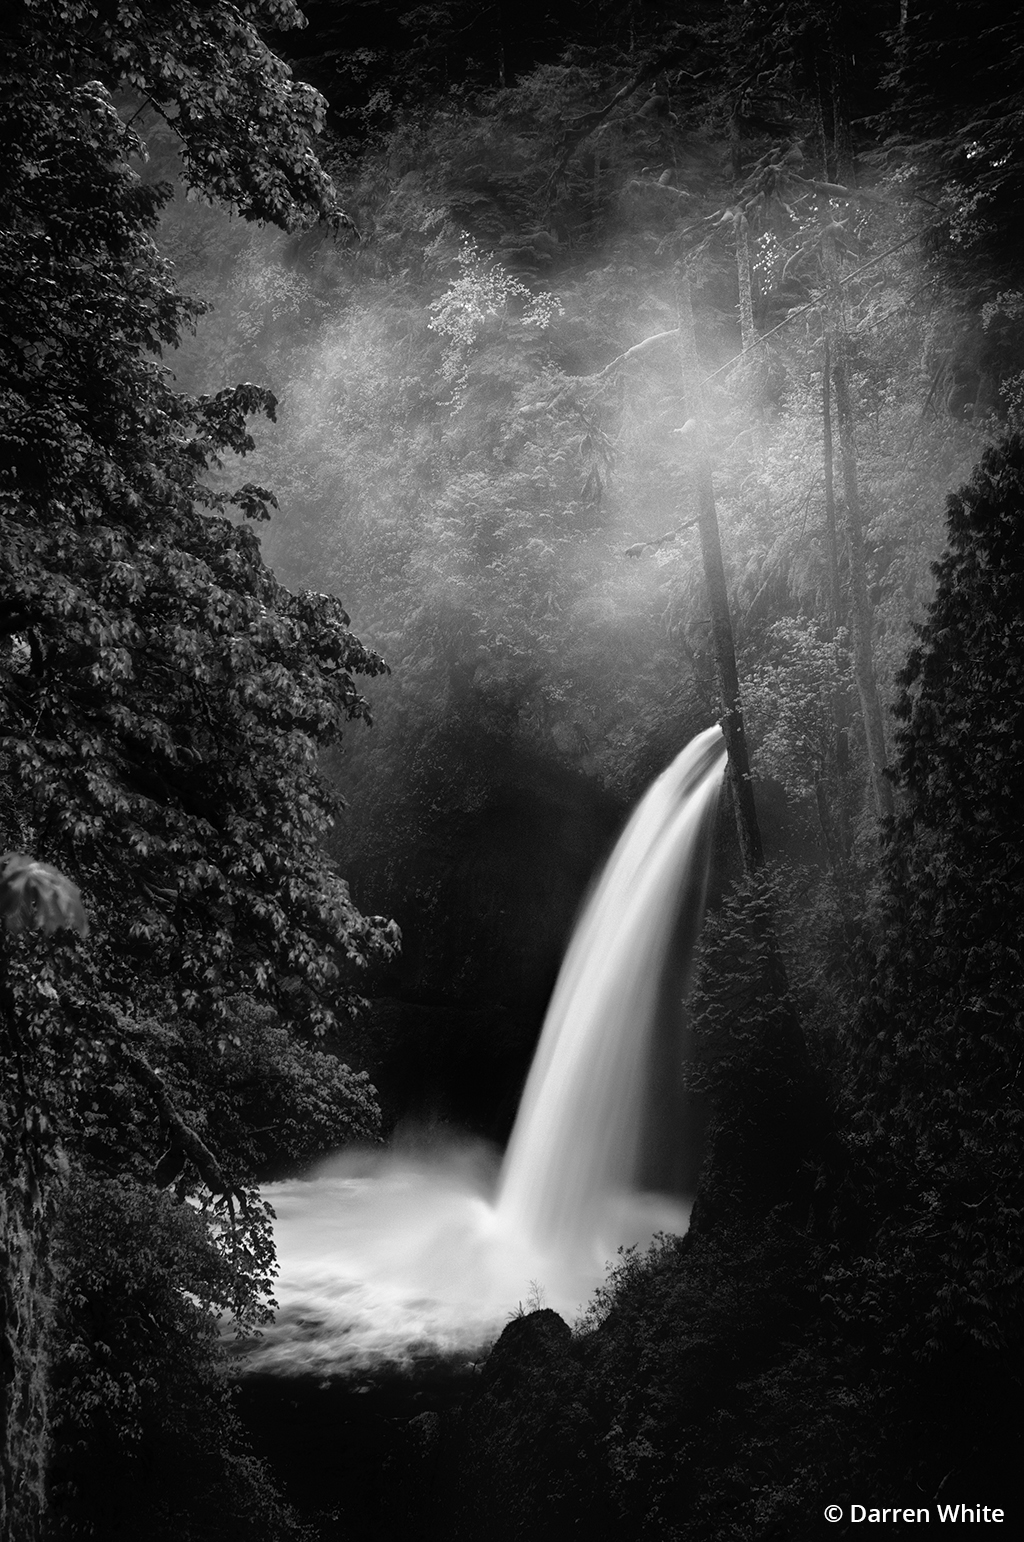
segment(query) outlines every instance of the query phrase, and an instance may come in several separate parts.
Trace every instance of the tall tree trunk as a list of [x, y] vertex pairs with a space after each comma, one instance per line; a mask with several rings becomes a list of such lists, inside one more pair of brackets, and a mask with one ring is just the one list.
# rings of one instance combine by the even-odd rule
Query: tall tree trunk
[[763, 863], [763, 849], [753, 796], [723, 558], [708, 449], [689, 280], [684, 276], [681, 282], [679, 306], [682, 365], [689, 414], [696, 420], [695, 446], [699, 536], [712, 631], [713, 648], [723, 713], [722, 724], [727, 748], [739, 840], [745, 870], [752, 874]]
[[843, 25], [838, 6], [835, 6], [830, 17], [828, 37], [829, 41], [835, 168], [835, 180], [843, 185], [853, 186], [854, 180], [853, 151], [847, 102], [846, 77], [846, 49], [842, 33]]
[[745, 384], [747, 399], [752, 413], [751, 436], [755, 458], [759, 464], [764, 454], [763, 403], [763, 360], [757, 347], [758, 335], [755, 327], [753, 307], [753, 264], [751, 258], [749, 221], [742, 209], [735, 217], [734, 223], [741, 345], [743, 352], [742, 378]]
[[821, 243], [828, 296], [824, 315], [839, 438], [848, 560], [854, 667], [869, 759], [871, 784], [879, 817], [890, 817], [893, 811], [892, 787], [887, 774], [887, 755], [882, 712], [874, 669], [873, 648], [873, 615], [867, 586], [866, 557], [858, 475], [855, 418], [850, 395], [845, 310], [834, 236], [826, 229]]
[[832, 632], [837, 633], [846, 623], [846, 607], [840, 573], [839, 551], [834, 482], [834, 452], [831, 405], [831, 371], [832, 365], [830, 339], [826, 330], [823, 343], [822, 394], [822, 434], [827, 553], [828, 557]]
[[834, 453], [831, 404], [831, 348], [826, 330], [823, 343], [822, 392], [822, 435], [826, 530], [830, 594], [830, 619], [833, 638], [833, 656], [837, 679], [832, 702], [834, 737], [834, 757], [838, 786], [835, 824], [838, 831], [838, 843], [844, 857], [848, 856], [850, 843], [843, 797], [845, 779], [849, 768], [849, 706], [845, 689], [839, 682], [846, 675], [847, 651], [842, 634], [848, 623], [848, 611], [840, 572], [839, 545], [834, 482]]
[[746, 214], [741, 211], [735, 216], [735, 245], [739, 298], [739, 314], [741, 333], [741, 344], [744, 350], [753, 348], [757, 341], [753, 312], [753, 284], [749, 224]]
[[[806, 1142], [816, 1136], [817, 1100], [804, 1036], [789, 993], [787, 974], [775, 931], [771, 899], [751, 882], [748, 967], [733, 1006], [741, 1020], [763, 1019], [756, 1053], [769, 1063], [774, 1082], [770, 1114], [758, 1136], [745, 1145], [738, 1141], [728, 1113], [722, 1106], [713, 1111], [708, 1136], [707, 1155], [691, 1219], [695, 1235], [727, 1223], [746, 1208], [758, 1209], [758, 1196], [770, 1195], [771, 1205], [788, 1204], [800, 1222], [806, 1206]], [[755, 880], [763, 864], [763, 849], [752, 789], [731, 620], [707, 438], [705, 405], [696, 345], [690, 282], [684, 273], [679, 292], [679, 332], [687, 410], [696, 421], [695, 446], [698, 525], [738, 836], [746, 878]], [[781, 1130], [798, 1133], [788, 1150]]]

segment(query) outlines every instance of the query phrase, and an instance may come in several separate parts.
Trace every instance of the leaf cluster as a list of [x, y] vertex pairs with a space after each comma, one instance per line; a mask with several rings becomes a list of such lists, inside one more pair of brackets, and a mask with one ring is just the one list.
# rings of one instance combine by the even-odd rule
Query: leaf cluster
[[[284, 226], [330, 213], [330, 187], [309, 146], [320, 108], [264, 45], [256, 25], [295, 19], [291, 4], [132, 6], [24, 2], [3, 23], [0, 221], [0, 825], [4, 858], [0, 947], [0, 1109], [3, 1125], [2, 1247], [23, 1256], [6, 1341], [21, 1397], [35, 1408], [33, 1470], [45, 1466], [47, 1430], [58, 1435], [67, 1535], [130, 1536], [299, 1535], [261, 1470], [246, 1456], [228, 1407], [216, 1315], [229, 1312], [244, 1329], [263, 1321], [274, 1262], [269, 1211], [255, 1192], [259, 1171], [376, 1127], [376, 1103], [367, 1081], [294, 1037], [322, 1035], [353, 1000], [369, 959], [394, 951], [394, 926], [359, 913], [322, 843], [341, 802], [320, 776], [318, 753], [369, 712], [357, 682], [387, 667], [351, 633], [348, 615], [333, 595], [289, 593], [268, 570], [249, 522], [266, 518], [274, 496], [256, 482], [225, 486], [224, 461], [251, 452], [250, 418], [274, 413], [273, 394], [250, 383], [183, 396], [161, 360], [203, 308], [182, 298], [152, 233], [170, 188], [140, 177], [141, 141], [114, 104], [114, 89], [143, 93], [176, 127], [195, 186]], [[60, 1367], [50, 1392], [28, 1362], [31, 1348]], [[192, 1463], [197, 1485], [182, 1491], [179, 1472]]]
[[66, 1278], [53, 1350], [52, 1376], [56, 1395], [56, 1456], [51, 1477], [50, 1524], [53, 1536], [127, 1538], [144, 1534], [154, 1539], [257, 1538], [264, 1542], [303, 1542], [311, 1535], [278, 1496], [264, 1468], [247, 1453], [220, 1362], [216, 1314], [238, 1308], [238, 1276], [233, 1260], [210, 1249], [206, 1225], [199, 1211], [122, 1178], [104, 1180], [77, 1175], [66, 1194], [55, 1239], [57, 1263]]
[[263, 33], [302, 27], [305, 18], [292, 0], [247, 0], [240, 6], [177, 0], [168, 6], [144, 0], [101, 5], [92, 0], [20, 0], [4, 26], [8, 80], [22, 98], [38, 89], [40, 76], [74, 82], [90, 77], [90, 90], [131, 92], [136, 109], [147, 103], [168, 121], [179, 141], [191, 185], [206, 197], [221, 199], [246, 216], [290, 228], [312, 218], [338, 222], [342, 217], [331, 183], [312, 149], [323, 124], [324, 102], [310, 86], [295, 79], [286, 63], [268, 46]]

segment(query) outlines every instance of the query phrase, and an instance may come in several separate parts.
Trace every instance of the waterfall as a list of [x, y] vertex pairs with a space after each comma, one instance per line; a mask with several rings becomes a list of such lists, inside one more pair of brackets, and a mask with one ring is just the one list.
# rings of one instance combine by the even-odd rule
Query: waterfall
[[681, 1103], [682, 1001], [703, 913], [714, 815], [726, 761], [722, 732], [715, 727], [697, 736], [656, 781], [633, 814], [584, 910], [557, 982], [500, 1176], [483, 1145], [452, 1140], [445, 1148], [339, 1152], [308, 1178], [270, 1186], [280, 1267], [277, 1321], [248, 1357], [248, 1369], [282, 1374], [349, 1375], [388, 1365], [411, 1366], [432, 1354], [476, 1354], [497, 1336], [510, 1308], [534, 1295], [570, 1316], [595, 1288], [618, 1245], [647, 1241], [656, 1230], [682, 1231], [687, 1223], [686, 1208], [651, 1193], [681, 1186], [665, 1179], [665, 1152], [675, 1157], [688, 1139]]
[[694, 738], [650, 788], [626, 827], [577, 926], [556, 985], [503, 1166], [497, 1200], [499, 1223], [540, 1247], [578, 1255], [592, 1245], [607, 1246], [608, 1211], [643, 1187], [643, 1155], [650, 1141], [651, 1108], [668, 1057], [663, 1054], [665, 977], [671, 961], [671, 989], [675, 996], [667, 1030], [678, 1046], [681, 998], [703, 912], [711, 832], [725, 761], [724, 737], [717, 726]]

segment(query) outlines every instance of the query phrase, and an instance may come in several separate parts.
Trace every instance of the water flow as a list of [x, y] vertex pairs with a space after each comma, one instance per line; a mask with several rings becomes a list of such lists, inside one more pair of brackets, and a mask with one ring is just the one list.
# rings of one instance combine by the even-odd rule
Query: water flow
[[487, 1344], [517, 1304], [534, 1299], [570, 1314], [590, 1294], [619, 1244], [646, 1241], [656, 1229], [685, 1230], [688, 1212], [680, 1197], [649, 1194], [657, 1146], [679, 1149], [684, 1137], [678, 1100], [669, 1094], [681, 1060], [681, 1001], [703, 912], [713, 818], [725, 763], [722, 733], [715, 727], [697, 737], [652, 786], [631, 819], [577, 926], [558, 980], [500, 1176], [495, 1182], [495, 1161], [481, 1146], [454, 1142], [446, 1149], [341, 1153], [310, 1178], [269, 1187], [280, 1267], [278, 1320], [250, 1359], [250, 1369], [289, 1373], [370, 1372], [381, 1363], [402, 1365]]
[[722, 731], [714, 727], [696, 738], [651, 787], [626, 828], [574, 934], [553, 995], [502, 1170], [497, 1207], [499, 1223], [547, 1251], [558, 1248], [580, 1259], [596, 1248], [602, 1262], [625, 1207], [643, 1188], [643, 1157], [651, 1136], [651, 1102], [660, 1062], [658, 1032], [665, 1024], [660, 1008], [670, 954], [677, 1019], [704, 906], [709, 844], [725, 759]]

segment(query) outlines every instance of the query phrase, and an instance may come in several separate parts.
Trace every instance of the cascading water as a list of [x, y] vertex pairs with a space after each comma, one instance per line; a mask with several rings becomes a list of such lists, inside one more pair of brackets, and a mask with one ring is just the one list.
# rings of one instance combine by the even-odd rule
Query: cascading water
[[680, 1197], [656, 1199], [649, 1191], [664, 1184], [657, 1148], [680, 1149], [684, 1135], [672, 1083], [681, 1081], [681, 1001], [703, 912], [714, 815], [726, 759], [720, 728], [701, 733], [654, 783], [632, 817], [581, 917], [563, 964], [495, 1192], [494, 1167], [479, 1146], [453, 1146], [447, 1153], [340, 1154], [310, 1178], [274, 1186], [266, 1191], [277, 1212], [276, 1237], [281, 1270], [278, 1321], [250, 1358], [254, 1370], [320, 1373], [361, 1369], [482, 1344], [495, 1334], [516, 1303], [542, 1292], [545, 1303], [570, 1312], [590, 1293], [619, 1244], [645, 1241], [656, 1229], [684, 1230], [687, 1214]]
[[698, 735], [651, 787], [628, 824], [575, 931], [554, 992], [502, 1170], [496, 1211], [501, 1224], [549, 1251], [560, 1248], [576, 1258], [594, 1245], [607, 1249], [609, 1213], [644, 1188], [642, 1163], [651, 1121], [650, 1101], [658, 1073], [657, 1033], [662, 1015], [659, 1011], [670, 953], [675, 952], [676, 1013], [703, 913], [710, 837], [726, 755], [720, 728]]

